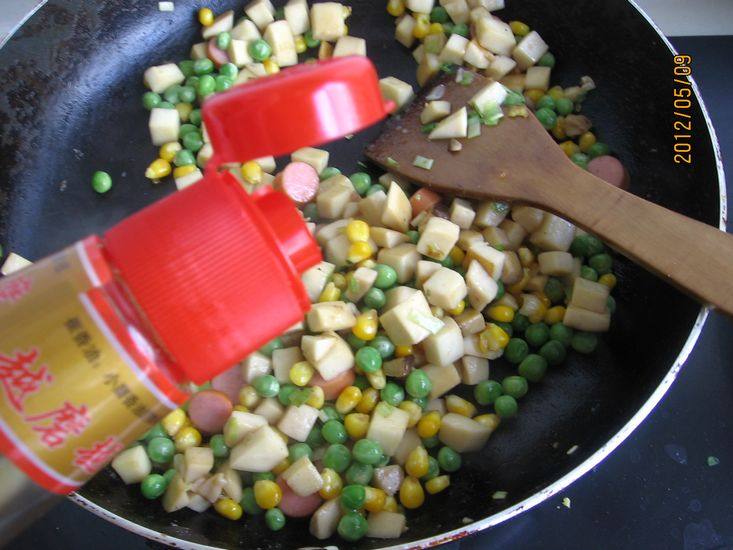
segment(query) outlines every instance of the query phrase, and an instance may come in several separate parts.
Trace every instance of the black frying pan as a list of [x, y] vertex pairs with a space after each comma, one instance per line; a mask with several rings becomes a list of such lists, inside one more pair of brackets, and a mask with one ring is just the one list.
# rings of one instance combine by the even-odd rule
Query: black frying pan
[[[51, 0], [30, 18], [0, 52], [0, 80], [4, 89], [0, 101], [0, 243], [34, 260], [91, 233], [99, 232], [143, 206], [175, 190], [171, 182], [154, 187], [142, 175], [155, 153], [147, 135], [147, 114], [140, 105], [143, 72], [146, 66], [183, 58], [200, 34], [193, 12], [203, 3], [177, 0], [174, 13], [158, 13], [156, 0]], [[397, 543], [445, 541], [496, 523], [550, 496], [591, 468], [624, 439], [661, 398], [696, 339], [707, 312], [691, 300], [629, 262], [619, 259], [618, 311], [611, 330], [596, 353], [586, 359], [573, 355], [566, 365], [556, 369], [522, 401], [520, 415], [497, 431], [484, 451], [468, 457], [446, 493], [429, 499], [424, 507], [408, 514], [409, 530]], [[636, 8], [625, 0], [566, 0], [560, 3], [540, 0], [509, 0], [501, 18], [524, 20], [544, 36], [558, 60], [553, 80], [570, 86], [583, 74], [591, 75], [599, 87], [584, 104], [600, 135], [631, 171], [633, 192], [683, 214], [717, 226], [720, 222], [719, 161], [698, 96], [692, 111], [694, 164], [678, 166], [672, 162], [673, 56], [667, 44]], [[185, 542], [224, 547], [257, 546], [272, 548], [322, 545], [308, 535], [307, 522], [291, 520], [283, 531], [273, 535], [259, 518], [236, 524], [211, 513], [178, 512], [168, 516], [157, 503], [145, 502], [136, 486], [127, 488], [107, 470], [80, 491], [77, 501], [115, 522], [157, 540], [184, 546]], [[369, 54], [383, 76], [392, 75], [414, 83], [415, 65], [410, 53], [393, 41], [394, 25], [381, 0], [352, 0], [351, 34], [367, 38]], [[328, 145], [335, 166], [355, 171], [363, 146], [380, 131], [374, 127], [350, 140]], [[90, 175], [99, 168], [110, 172], [116, 181], [112, 192], [98, 197], [90, 188]], [[233, 7], [241, 15], [243, 2], [217, 0], [206, 3], [217, 13]], [[497, 360], [492, 377], [501, 377], [509, 370]], [[508, 491], [506, 501], [490, 498], [496, 490]], [[380, 547], [380, 541], [364, 539], [360, 547]], [[464, 517], [479, 522], [467, 526]]]

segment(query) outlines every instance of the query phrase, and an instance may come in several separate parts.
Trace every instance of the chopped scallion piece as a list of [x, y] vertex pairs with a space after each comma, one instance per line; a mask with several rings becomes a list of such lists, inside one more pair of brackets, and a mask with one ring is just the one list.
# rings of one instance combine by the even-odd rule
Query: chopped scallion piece
[[441, 71], [448, 74], [452, 74], [457, 70], [457, 66], [455, 64], [451, 63], [444, 63], [440, 65], [440, 71]]
[[505, 105], [525, 105], [525, 100], [524, 95], [514, 90], [512, 90], [504, 86], [505, 91], [506, 90], [507, 94], [502, 104]]
[[468, 86], [473, 83], [475, 76], [473, 72], [460, 69], [457, 74], [456, 82], [464, 86]]
[[424, 157], [420, 155], [417, 155], [414, 160], [413, 163], [414, 166], [428, 170], [431, 170], [434, 162], [434, 159]]
[[426, 124], [421, 127], [421, 129], [422, 133], [429, 134], [437, 125], [437, 123], [433, 122], [432, 123]]
[[496, 103], [492, 103], [494, 102], [488, 104], [484, 111], [480, 113], [481, 119], [484, 124], [488, 126], [494, 126], [498, 125], [500, 119], [504, 116], [500, 106]]
[[467, 134], [467, 138], [470, 139], [477, 137], [481, 135], [481, 119], [477, 116], [475, 117], [469, 117], [468, 119]]
[[387, 157], [386, 162], [388, 165], [396, 167], [400, 165], [399, 164], [396, 160], [391, 157]]
[[495, 491], [492, 496], [492, 499], [497, 500], [501, 500], [506, 499], [506, 498], [508, 494], [506, 491]]

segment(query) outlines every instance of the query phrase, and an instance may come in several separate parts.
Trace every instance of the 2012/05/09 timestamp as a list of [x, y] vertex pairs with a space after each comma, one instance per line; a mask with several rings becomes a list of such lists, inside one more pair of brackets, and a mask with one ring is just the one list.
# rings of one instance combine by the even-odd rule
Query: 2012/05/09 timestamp
[[674, 59], [673, 116], [674, 143], [673, 148], [673, 159], [675, 164], [691, 164], [693, 155], [691, 142], [693, 127], [691, 112], [693, 92], [690, 81], [687, 77], [691, 75], [691, 68], [692, 58], [687, 55], [676, 55]]

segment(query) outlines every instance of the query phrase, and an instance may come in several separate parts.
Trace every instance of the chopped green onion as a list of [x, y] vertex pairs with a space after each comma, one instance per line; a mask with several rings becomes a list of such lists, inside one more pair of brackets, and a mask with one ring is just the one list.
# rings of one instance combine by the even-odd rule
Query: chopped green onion
[[710, 455], [712, 456], [708, 456], [707, 461], [708, 466], [713, 467], [713, 466], [717, 466], [720, 462], [720, 461], [717, 457]]
[[427, 170], [431, 170], [434, 162], [434, 159], [427, 158], [420, 155], [417, 155], [414, 160], [413, 163], [414, 166]]
[[396, 160], [391, 157], [387, 157], [386, 162], [388, 165], [396, 167], [400, 165], [399, 164]]
[[507, 495], [508, 495], [507, 491], [495, 491], [492, 496], [492, 499], [497, 500], [501, 500], [506, 499]]
[[444, 63], [440, 65], [439, 69], [443, 72], [448, 74], [452, 74], [457, 70], [457, 66], [455, 64], [451, 63]]
[[467, 136], [468, 139], [472, 139], [481, 135], [481, 119], [477, 116], [468, 118]]
[[502, 202], [493, 202], [491, 206], [492, 210], [496, 213], [498, 214], [502, 214], [508, 211], [509, 209], [509, 204]]
[[504, 88], [507, 93], [506, 97], [502, 103], [502, 105], [525, 105], [526, 103], [524, 96], [520, 93], [514, 90], [507, 88], [505, 85]]
[[504, 116], [501, 107], [496, 103], [491, 101], [486, 107], [483, 112], [479, 114], [483, 123], [488, 126], [495, 126], [499, 124], [500, 119]]
[[464, 70], [465, 69], [459, 69], [456, 76], [456, 82], [464, 86], [468, 86], [473, 83], [475, 76], [473, 72]]
[[570, 498], [566, 497], [565, 496], [562, 500], [562, 504], [567, 508], [571, 508], [571, 502]]
[[426, 124], [421, 127], [421, 129], [422, 133], [429, 134], [437, 125], [438, 124], [434, 122], [432, 123]]

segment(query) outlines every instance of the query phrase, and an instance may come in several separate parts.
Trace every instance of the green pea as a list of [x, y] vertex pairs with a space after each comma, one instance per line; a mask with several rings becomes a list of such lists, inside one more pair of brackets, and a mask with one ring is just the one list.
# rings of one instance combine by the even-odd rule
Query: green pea
[[566, 348], [571, 345], [571, 341], [573, 336], [573, 329], [562, 324], [563, 323], [558, 323], [550, 326], [550, 336], [551, 340], [560, 342]]
[[514, 317], [512, 324], [514, 330], [518, 333], [522, 333], [529, 327], [530, 323], [528, 317], [522, 314], [518, 313]]
[[95, 171], [92, 177], [92, 187], [97, 193], [102, 194], [107, 192], [111, 189], [112, 185], [112, 179], [108, 172], [102, 171]]
[[259, 472], [257, 473], [253, 473], [252, 477], [252, 481], [253, 485], [256, 481], [265, 480], [274, 481], [275, 479], [275, 475], [271, 472]]
[[365, 346], [367, 342], [359, 338], [352, 333], [349, 333], [346, 338], [347, 342], [351, 347], [351, 348], [355, 350], [359, 350]]
[[567, 98], [560, 98], [555, 101], [555, 107], [558, 114], [562, 116], [566, 116], [572, 113], [573, 109], [574, 109], [574, 105], [573, 101]]
[[589, 265], [600, 275], [610, 273], [613, 265], [613, 259], [609, 254], [605, 253], [602, 253], [591, 256], [588, 261]]
[[286, 384], [281, 384], [278, 393], [278, 399], [280, 403], [284, 406], [289, 406], [291, 403], [291, 397], [295, 391], [299, 389], [293, 384], [288, 383]]
[[198, 84], [200, 80], [201, 79], [197, 76], [191, 76], [186, 79], [186, 80], [184, 84], [186, 86], [190, 86], [196, 89], [198, 88]]
[[272, 531], [279, 531], [284, 527], [286, 522], [286, 518], [282, 511], [278, 508], [273, 508], [265, 511], [265, 521], [268, 528]]
[[179, 102], [179, 93], [181, 86], [177, 85], [170, 86], [164, 91], [163, 98], [167, 101], [174, 104]]
[[343, 445], [337, 443], [329, 446], [323, 457], [323, 464], [327, 467], [332, 469], [338, 473], [344, 472], [348, 467], [351, 462], [351, 454], [348, 448]]
[[544, 322], [531, 324], [525, 331], [525, 338], [528, 344], [533, 347], [541, 347], [545, 342], [549, 340], [549, 328]]
[[513, 335], [514, 330], [512, 325], [511, 323], [498, 321], [494, 321], [492, 322], [506, 332], [510, 339]]
[[318, 447], [326, 441], [323, 438], [321, 428], [314, 426], [309, 433], [308, 437], [306, 439], [305, 443], [312, 448]]
[[194, 132], [198, 132], [200, 130], [195, 125], [187, 123], [183, 123], [185, 124], [180, 125], [179, 132], [179, 139], [182, 139], [186, 134]]
[[283, 349], [284, 345], [281, 338], [277, 337], [266, 344], [259, 349], [259, 352], [267, 356], [268, 357], [272, 357], [272, 353], [277, 349]]
[[[529, 387], [526, 379], [522, 376], [508, 376], [502, 380], [502, 389], [504, 394], [514, 397], [516, 400], [527, 394]], [[527, 357], [536, 357], [538, 356], [531, 355]], [[527, 362], [526, 358], [523, 363]]]
[[616, 310], [616, 302], [613, 296], [609, 295], [607, 298], [607, 307], [610, 313], [614, 314]]
[[222, 32], [217, 35], [216, 40], [216, 45], [219, 49], [223, 50], [227, 50], [231, 42], [231, 36], [229, 32]]
[[602, 241], [593, 235], [587, 234], [583, 234], [574, 238], [570, 248], [570, 252], [573, 256], [580, 257], [585, 257], [587, 258], [603, 252], [604, 247]]
[[469, 30], [468, 26], [464, 23], [454, 24], [451, 30], [451, 34], [457, 34], [464, 37], [464, 38], [468, 38], [469, 34]]
[[513, 364], [520, 364], [529, 353], [529, 347], [526, 341], [520, 338], [511, 338], [505, 349], [504, 354], [505, 359]]
[[497, 398], [501, 396], [503, 392], [502, 385], [496, 381], [490, 380], [484, 380], [477, 384], [474, 389], [474, 399], [481, 405], [486, 405], [494, 403]]
[[555, 57], [551, 52], [547, 52], [543, 55], [542, 55], [538, 62], [539, 66], [554, 68], [556, 61]]
[[428, 396], [432, 389], [432, 382], [426, 373], [421, 370], [413, 370], [407, 377], [405, 383], [405, 387], [409, 395], [413, 397], [423, 398]]
[[408, 230], [406, 234], [412, 244], [416, 244], [418, 241], [420, 236], [418, 231], [414, 230]]
[[304, 206], [303, 210], [303, 214], [306, 219], [311, 221], [318, 220], [318, 209], [316, 203], [309, 203]]
[[334, 176], [342, 174], [338, 168], [334, 167], [326, 166], [319, 176], [320, 181], [326, 180]]
[[396, 407], [405, 399], [405, 393], [403, 388], [394, 382], [387, 382], [384, 388], [380, 392], [380, 396], [381, 400], [387, 402], [387, 403]]
[[214, 71], [214, 64], [211, 60], [207, 58], [203, 58], [194, 61], [193, 70], [194, 74], [198, 76], [207, 75]]
[[[448, 21], [442, 24], [443, 28], [444, 34], [448, 35], [452, 34], [453, 29], [453, 25], [452, 21]], [[442, 66], [441, 64], [441, 69], [442, 71], [443, 65], [447, 64], [443, 64]]]
[[252, 487], [245, 487], [242, 492], [242, 497], [240, 501], [240, 504], [245, 513], [251, 515], [257, 515], [262, 513], [263, 511], [257, 503], [254, 495], [254, 491]]
[[178, 473], [174, 468], [170, 468], [164, 472], [163, 476], [166, 482], [168, 485], [173, 478]]
[[437, 459], [441, 469], [450, 473], [457, 471], [462, 466], [462, 459], [459, 453], [447, 446], [443, 446], [438, 453]]
[[200, 97], [204, 98], [210, 95], [215, 92], [216, 86], [216, 81], [214, 77], [208, 74], [200, 77], [199, 81], [197, 84], [197, 91]]
[[537, 108], [546, 108], [551, 110], [555, 110], [556, 108], [555, 100], [549, 95], [543, 95], [538, 101], [536, 105]]
[[[428, 472], [423, 476], [419, 479], [424, 482], [428, 481], [440, 475], [440, 468], [439, 463], [437, 459], [429, 455], [428, 459], [429, 465]], [[433, 436], [437, 438], [437, 436]]]
[[595, 282], [598, 280], [598, 274], [595, 269], [589, 266], [583, 265], [580, 270], [580, 277], [587, 280]]
[[296, 389], [290, 396], [290, 404], [295, 406], [299, 406], [305, 404], [308, 400], [312, 392], [312, 388], [308, 387]]
[[372, 465], [353, 461], [346, 471], [345, 476], [344, 475], [346, 482], [351, 484], [368, 485], [373, 477], [374, 469]]
[[365, 305], [370, 308], [379, 310], [384, 306], [386, 302], [386, 298], [384, 292], [380, 289], [373, 287], [371, 287], [364, 296], [363, 300]]
[[196, 160], [192, 152], [186, 149], [182, 149], [175, 154], [174, 160], [174, 165], [179, 166], [191, 165], [196, 163]]
[[375, 268], [377, 272], [377, 277], [374, 284], [375, 287], [384, 290], [388, 289], [395, 285], [397, 281], [397, 274], [394, 268], [385, 264], [377, 264]]
[[377, 350], [382, 359], [389, 359], [393, 356], [395, 351], [395, 347], [391, 340], [387, 336], [383, 335], [377, 335], [369, 344], [369, 346]]
[[344, 443], [348, 440], [348, 435], [344, 426], [339, 420], [329, 420], [322, 426], [322, 436], [329, 444], [339, 444]]
[[577, 352], [583, 354], [589, 354], [595, 351], [598, 341], [596, 334], [592, 333], [579, 331], [574, 334], [571, 340], [571, 347]]
[[196, 89], [192, 86], [180, 86], [178, 92], [178, 98], [180, 102], [189, 103], [193, 103], [196, 99]]
[[[540, 382], [544, 376], [547, 368], [548, 363], [547, 358], [543, 355], [529, 354], [519, 366], [518, 371], [521, 376], [532, 382]], [[559, 342], [555, 342], [552, 347], [553, 349], [553, 354], [556, 351], [555, 346], [562, 348], [562, 358], [564, 361], [565, 352], [564, 347]], [[516, 398], [522, 397], [522, 395], [517, 395], [509, 394]], [[547, 345], [553, 343], [550, 341], [541, 348], [544, 349]], [[553, 357], [557, 357], [557, 355], [553, 355]]]
[[329, 405], [324, 407], [321, 411], [322, 416], [326, 417], [326, 422], [329, 420], [339, 420], [342, 418], [341, 416], [334, 407]]
[[148, 474], [142, 481], [140, 487], [142, 495], [147, 499], [153, 500], [159, 498], [166, 490], [168, 484], [163, 476], [159, 474]]
[[157, 108], [166, 109], [173, 109], [176, 107], [171, 103], [166, 101], [162, 101], [158, 104]]
[[289, 447], [289, 453], [288, 457], [291, 463], [293, 463], [306, 455], [309, 459], [312, 455], [313, 451], [311, 447], [306, 443], [295, 443]]
[[426, 449], [431, 449], [436, 447], [441, 444], [439, 437], [437, 435], [427, 438], [425, 438], [421, 440], [423, 445]]
[[350, 178], [352, 184], [359, 195], [364, 196], [371, 185], [371, 176], [364, 172], [358, 172], [351, 175]]
[[179, 68], [184, 75], [184, 76], [188, 78], [194, 74], [194, 60], [183, 60], [178, 63]]
[[[539, 355], [545, 359], [548, 365], [555, 366], [562, 364], [566, 357], [566, 350], [564, 345], [560, 342], [556, 340], [550, 340], [540, 348]], [[531, 381], [536, 382], [532, 377], [525, 373], [520, 373]]]
[[233, 80], [238, 76], [239, 70], [235, 64], [231, 63], [226, 63], [220, 67], [219, 70], [220, 75], [225, 76]]
[[444, 7], [440, 6], [436, 6], [431, 10], [430, 15], [430, 21], [434, 23], [439, 23], [443, 24], [449, 21], [449, 17], [448, 13]]
[[545, 285], [544, 290], [545, 294], [548, 298], [553, 304], [561, 302], [564, 299], [565, 295], [564, 287], [559, 279], [553, 277], [549, 277]]
[[502, 395], [494, 402], [494, 407], [496, 414], [502, 418], [508, 418], [513, 417], [517, 414], [518, 408], [517, 401], [512, 396], [506, 395]]
[[355, 460], [362, 464], [375, 465], [380, 461], [383, 455], [383, 451], [381, 445], [376, 441], [369, 439], [359, 439], [354, 445], [352, 449], [352, 453]]
[[343, 507], [347, 510], [357, 510], [363, 507], [366, 497], [365, 487], [362, 485], [348, 485], [343, 487], [340, 498], [340, 501]]
[[152, 439], [156, 437], [168, 437], [167, 433], [160, 423], [156, 423], [141, 439], [146, 442], [148, 442]]
[[592, 159], [601, 156], [610, 155], [610, 149], [608, 145], [601, 142], [597, 142], [588, 149], [587, 153], [590, 159]]
[[212, 450], [215, 457], [218, 458], [226, 458], [229, 454], [229, 450], [228, 446], [224, 443], [224, 436], [221, 434], [215, 434], [209, 441], [209, 446]]
[[375, 193], [380, 192], [386, 193], [388, 191], [380, 184], [374, 184], [369, 187], [369, 188], [366, 193], [366, 196], [369, 196]]
[[307, 48], [315, 48], [319, 46], [320, 46], [320, 40], [315, 39], [312, 34], [312, 30], [309, 30], [304, 33], [304, 40], [306, 44]]
[[352, 385], [353, 385], [363, 391], [367, 388], [370, 387], [370, 383], [365, 375], [360, 374], [356, 376], [354, 381]]
[[161, 96], [154, 92], [150, 91], [143, 94], [142, 98], [142, 102], [145, 109], [150, 110], [154, 108], [158, 107], [161, 101]]
[[274, 16], [275, 20], [281, 20], [285, 19], [285, 12], [284, 7], [280, 7], [276, 9]]
[[443, 260], [439, 262], [441, 266], [448, 268], [453, 268], [454, 264], [453, 260], [450, 255], [447, 255]]
[[546, 108], [539, 108], [535, 113], [535, 115], [540, 122], [544, 128], [550, 130], [556, 125], [557, 121], [557, 114], [553, 110]]
[[260, 396], [265, 398], [274, 397], [278, 395], [280, 387], [278, 380], [272, 375], [267, 374], [265, 375], [260, 375], [253, 380], [253, 387]]
[[254, 60], [258, 62], [262, 62], [266, 60], [270, 57], [272, 53], [272, 49], [270, 45], [263, 39], [257, 39], [250, 42], [248, 47], [248, 51], [250, 55]]
[[170, 461], [173, 457], [175, 453], [175, 446], [172, 440], [167, 437], [154, 437], [147, 444], [146, 450], [149, 457], [153, 462], [164, 464]]
[[221, 92], [227, 90], [232, 87], [233, 83], [232, 79], [224, 75], [219, 75], [215, 77], [215, 92]]
[[578, 166], [584, 169], [587, 169], [589, 160], [588, 156], [584, 153], [575, 153], [571, 155], [570, 160]]
[[350, 542], [354, 542], [359, 540], [365, 536], [368, 528], [367, 520], [359, 513], [355, 511], [349, 511], [342, 516], [338, 523], [337, 531], [341, 538]]
[[366, 346], [356, 351], [355, 358], [356, 365], [366, 373], [373, 373], [379, 370], [382, 365], [382, 358], [379, 352], [374, 347]]

